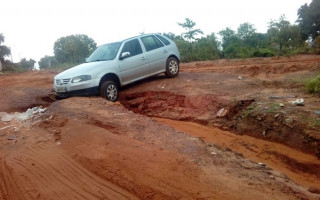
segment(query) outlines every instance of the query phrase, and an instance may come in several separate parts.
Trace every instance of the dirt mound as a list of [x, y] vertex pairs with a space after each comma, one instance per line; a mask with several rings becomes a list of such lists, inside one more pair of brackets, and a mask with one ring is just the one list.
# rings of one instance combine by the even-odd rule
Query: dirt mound
[[292, 73], [305, 70], [312, 70], [312, 71], [316, 70], [320, 70], [320, 65], [315, 66], [307, 63], [271, 63], [273, 64], [256, 65], [248, 66], [244, 66], [239, 70], [243, 73], [248, 74], [251, 76], [256, 76], [262, 74], [266, 75], [273, 74], [283, 74]]

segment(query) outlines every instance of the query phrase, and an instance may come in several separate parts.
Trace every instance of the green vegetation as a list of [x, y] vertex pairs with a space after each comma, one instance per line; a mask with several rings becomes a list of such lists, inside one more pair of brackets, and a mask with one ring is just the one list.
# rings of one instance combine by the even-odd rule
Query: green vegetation
[[39, 67], [40, 65], [41, 69], [45, 69], [53, 67], [51, 66], [56, 66], [57, 64], [57, 62], [55, 56], [44, 56], [46, 57], [41, 58], [39, 62]]
[[80, 34], [82, 35], [72, 35], [64, 37], [59, 38], [54, 44], [54, 54], [57, 62], [60, 63], [75, 63], [73, 64], [84, 62], [87, 57], [95, 50], [97, 46], [93, 39], [90, 38], [86, 35]]
[[11, 49], [8, 47], [4, 45], [1, 45], [5, 40], [5, 38], [3, 34], [1, 32], [0, 36], [0, 60], [2, 68], [0, 71], [2, 70], [5, 71], [11, 71], [20, 72], [24, 71], [31, 70], [33, 66], [36, 61], [35, 61], [32, 59], [26, 60], [28, 59], [23, 58], [19, 63], [12, 63], [11, 61], [4, 59], [7, 57], [11, 55]]
[[307, 126], [309, 129], [319, 129], [320, 127], [320, 119], [318, 118], [311, 117], [307, 116], [305, 116], [305, 118], [303, 120], [304, 124], [305, 122]]
[[40, 59], [39, 64], [40, 68], [43, 69], [53, 68], [56, 69], [66, 69], [80, 63], [83, 63], [88, 56], [95, 50], [97, 46], [94, 40], [86, 35], [80, 34], [78, 35], [72, 35], [64, 37], [59, 38], [54, 44], [54, 56], [46, 56]]
[[242, 110], [242, 115], [245, 119], [246, 118], [250, 116], [254, 116], [252, 117], [256, 116], [256, 115], [259, 111], [260, 110], [262, 109], [255, 105], [249, 105], [246, 109]]
[[319, 13], [320, 7], [320, 0], [312, 0], [312, 1], [309, 5], [305, 4], [299, 8], [298, 13], [298, 21], [300, 28], [301, 26], [302, 39], [305, 40], [310, 39], [314, 39], [320, 35], [320, 17]]
[[271, 104], [270, 104], [266, 111], [269, 113], [274, 113], [278, 111], [281, 107], [280, 107], [279, 103], [273, 103]]
[[258, 105], [255, 103], [248, 106], [244, 109], [242, 110], [242, 114], [243, 118], [254, 117], [256, 117], [264, 113], [277, 113], [281, 108], [280, 104], [278, 103], [270, 103], [270, 102], [263, 105], [262, 104]]
[[207, 60], [223, 58], [238, 58], [261, 57], [266, 57], [286, 55], [292, 55], [300, 53], [313, 53], [320, 54], [320, 17], [319, 13], [320, 7], [320, 0], [314, 0], [308, 5], [306, 4], [300, 7], [298, 11], [298, 25], [290, 24], [290, 22], [286, 20], [285, 16], [280, 16], [279, 20], [273, 20], [269, 22], [267, 33], [257, 33], [254, 25], [247, 22], [239, 25], [237, 32], [228, 27], [218, 33], [221, 37], [221, 41], [217, 39], [216, 35], [213, 33], [210, 35], [197, 38], [196, 35], [203, 35], [203, 32], [199, 29], [195, 29], [196, 23], [188, 18], [187, 17], [184, 23], [177, 23], [187, 31], [177, 36], [171, 33], [165, 34], [175, 41], [180, 51], [182, 62], [186, 62], [202, 60]]
[[[214, 33], [205, 37], [196, 38], [196, 34], [202, 34], [201, 29], [194, 29], [196, 23], [187, 18], [185, 23], [177, 23], [188, 31], [178, 36], [171, 33], [165, 34], [175, 41], [180, 51], [182, 56], [181, 60], [184, 62], [203, 60], [209, 60], [223, 58], [238, 58], [261, 57], [269, 57], [279, 55], [291, 55], [299, 53], [307, 53], [310, 49], [305, 48], [309, 46], [302, 38], [300, 25], [291, 25], [283, 15], [278, 20], [274, 20], [269, 23], [269, 28], [267, 33], [257, 33], [254, 25], [247, 22], [239, 25], [237, 32], [228, 27], [225, 29], [220, 31], [221, 41], [219, 41]], [[317, 53], [317, 46], [320, 50], [320, 40], [318, 47], [315, 39], [315, 46], [310, 46], [312, 53]]]
[[306, 84], [306, 90], [310, 93], [320, 93], [320, 73], [315, 77], [310, 79]]
[[32, 59], [26, 60], [28, 59], [24, 58], [20, 60], [20, 64], [21, 68], [27, 70], [31, 70], [36, 62], [36, 61]]
[[[0, 34], [0, 63], [1, 61], [0, 66], [4, 65], [5, 67], [6, 65], [5, 57], [11, 55], [11, 51], [7, 46], [3, 45], [1, 45], [1, 42], [2, 44], [5, 40], [5, 38], [1, 32]], [[2, 68], [1, 70], [3, 70]]]
[[315, 118], [317, 119], [312, 119], [312, 127], [317, 128], [315, 127], [320, 127], [320, 119], [319, 119]]

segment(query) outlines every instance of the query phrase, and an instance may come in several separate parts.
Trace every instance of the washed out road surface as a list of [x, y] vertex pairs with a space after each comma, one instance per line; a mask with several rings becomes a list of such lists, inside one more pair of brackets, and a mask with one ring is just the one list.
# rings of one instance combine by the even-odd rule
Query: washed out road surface
[[[96, 96], [90, 97], [74, 97], [57, 101], [51, 92], [53, 76], [57, 73], [48, 70], [15, 74], [0, 74], [0, 199], [165, 199], [320, 199], [320, 146], [320, 117], [315, 111], [320, 110], [320, 96], [307, 94], [304, 89], [304, 84], [307, 79], [316, 75], [320, 70], [320, 56], [300, 56], [257, 59], [207, 61], [182, 64], [179, 76], [169, 80], [161, 75], [122, 88], [118, 102], [112, 103]], [[305, 106], [297, 106], [288, 102], [304, 97]]]

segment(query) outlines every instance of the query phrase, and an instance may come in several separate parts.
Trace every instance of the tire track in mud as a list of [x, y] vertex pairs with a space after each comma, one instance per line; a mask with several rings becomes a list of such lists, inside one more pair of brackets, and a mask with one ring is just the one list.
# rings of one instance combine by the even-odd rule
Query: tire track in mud
[[0, 159], [0, 199], [7, 199], [8, 194], [7, 193], [5, 185], [5, 180], [3, 172], [2, 174], [3, 170], [3, 161], [1, 157]]
[[39, 199], [111, 199], [138, 199], [136, 196], [121, 188], [93, 174], [71, 158], [65, 155], [63, 151], [57, 146], [46, 143], [39, 144], [27, 147], [15, 155], [8, 155], [1, 159], [0, 170], [0, 199], [24, 199], [28, 200]]
[[13, 188], [17, 188], [17, 190], [19, 189], [18, 188], [15, 184], [15, 182], [12, 177], [11, 175], [11, 171], [6, 164], [5, 160], [0, 159], [0, 199], [22, 199], [19, 191], [15, 191], [13, 191]]

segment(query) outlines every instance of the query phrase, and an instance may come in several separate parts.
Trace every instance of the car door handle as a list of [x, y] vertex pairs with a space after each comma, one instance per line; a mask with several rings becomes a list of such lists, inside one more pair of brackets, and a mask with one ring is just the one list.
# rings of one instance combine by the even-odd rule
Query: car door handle
[[166, 49], [162, 52], [167, 53], [169, 51]]
[[141, 57], [141, 60], [145, 60], [146, 59], [143, 55], [143, 57]]

